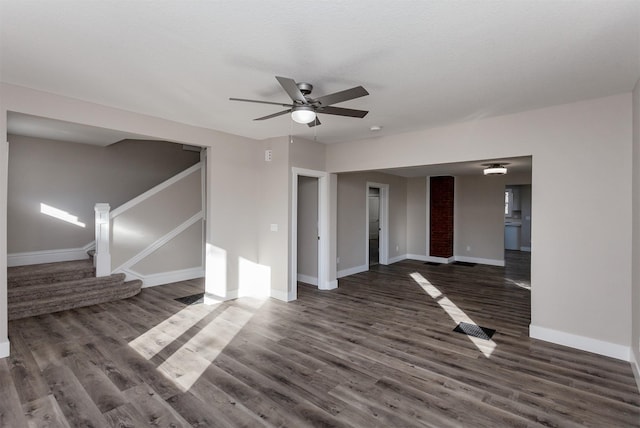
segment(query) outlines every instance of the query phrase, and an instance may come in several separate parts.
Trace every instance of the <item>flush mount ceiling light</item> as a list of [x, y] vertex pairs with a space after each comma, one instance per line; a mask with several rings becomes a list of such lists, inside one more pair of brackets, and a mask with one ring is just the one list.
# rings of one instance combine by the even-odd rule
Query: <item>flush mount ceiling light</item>
[[487, 167], [484, 170], [484, 175], [503, 175], [507, 173], [507, 168], [504, 166], [509, 164], [506, 163], [493, 163], [489, 164], [484, 164], [482, 165]]
[[304, 106], [297, 106], [292, 109], [291, 116], [294, 121], [301, 124], [307, 124], [313, 122], [316, 118], [316, 114], [312, 107], [303, 105]]

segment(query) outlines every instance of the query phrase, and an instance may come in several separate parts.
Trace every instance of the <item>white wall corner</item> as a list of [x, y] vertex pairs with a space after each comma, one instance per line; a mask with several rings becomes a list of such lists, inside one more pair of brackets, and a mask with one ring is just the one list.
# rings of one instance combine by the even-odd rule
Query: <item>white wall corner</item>
[[388, 259], [388, 264], [392, 264], [400, 261], [405, 260], [408, 258], [407, 254], [402, 254], [404, 255], [400, 255], [392, 257]]
[[338, 283], [337, 278], [336, 280], [328, 281], [323, 285], [318, 287], [320, 288], [319, 289], [324, 291], [336, 289], [338, 287]]
[[316, 277], [311, 276], [298, 273], [297, 276], [297, 281], [316, 286], [318, 286], [318, 278]]
[[640, 390], [640, 368], [638, 364], [638, 360], [636, 357], [635, 352], [631, 351], [630, 354], [630, 362], [638, 390], [639, 392]]
[[341, 270], [337, 272], [337, 278], [339, 278], [352, 275], [359, 273], [368, 271], [368, 266], [366, 265], [360, 265], [362, 266], [358, 266]]
[[5, 358], [9, 356], [10, 354], [10, 343], [8, 339], [8, 338], [0, 342], [0, 358]]
[[428, 261], [428, 256], [424, 255], [414, 254], [408, 254], [407, 253], [406, 258], [410, 260], [423, 261], [425, 262]]
[[597, 354], [625, 361], [631, 361], [631, 350], [629, 346], [611, 343], [583, 336], [576, 335], [531, 324], [529, 328], [529, 336], [533, 338]]

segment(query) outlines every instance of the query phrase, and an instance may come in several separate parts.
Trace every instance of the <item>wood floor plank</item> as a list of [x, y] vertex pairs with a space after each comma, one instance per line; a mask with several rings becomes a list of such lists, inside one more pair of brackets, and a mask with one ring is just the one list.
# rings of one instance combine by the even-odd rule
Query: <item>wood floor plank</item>
[[107, 427], [105, 422], [99, 409], [87, 394], [86, 391], [70, 369], [66, 366], [50, 365], [44, 371], [44, 376], [48, 381], [53, 394], [57, 402], [69, 425], [76, 426]]
[[38, 366], [28, 346], [27, 346], [19, 332], [12, 332], [11, 339], [11, 354], [8, 360], [12, 379], [22, 403], [26, 403], [48, 395], [49, 393], [49, 387], [42, 377]]
[[7, 359], [0, 359], [0, 379], [2, 380], [0, 383], [0, 426], [5, 427], [15, 427], [26, 426], [26, 421], [25, 416], [23, 413], [19, 395], [13, 381], [8, 381], [11, 379], [11, 375]]
[[[298, 300], [287, 303], [273, 299], [242, 298], [210, 305], [184, 305], [173, 299], [202, 292], [203, 280], [186, 281], [144, 290], [132, 299], [9, 322], [9, 334], [13, 353], [10, 359], [0, 361], [0, 424], [11, 417], [13, 426], [95, 426], [130, 427], [153, 426], [245, 427], [317, 426], [382, 427], [625, 427], [640, 426], [640, 396], [629, 363], [529, 338], [530, 302], [529, 258], [518, 252], [506, 252], [507, 267], [485, 266], [429, 265], [416, 261], [402, 261], [389, 266], [373, 266], [369, 271], [339, 279], [339, 288], [325, 292], [309, 285], [298, 285]], [[453, 331], [460, 317], [496, 330], [491, 342], [478, 342]]]
[[124, 394], [129, 402], [139, 413], [150, 426], [175, 427], [183, 427], [185, 428], [189, 426], [188, 422], [181, 416], [148, 385], [143, 384], [125, 391]]
[[47, 395], [43, 397], [26, 403], [23, 407], [27, 420], [27, 426], [30, 428], [71, 428], [66, 418], [53, 395]]
[[101, 413], [104, 413], [125, 404], [126, 400], [124, 396], [118, 388], [97, 365], [93, 364], [86, 355], [75, 355], [64, 359], [65, 366], [69, 367]]

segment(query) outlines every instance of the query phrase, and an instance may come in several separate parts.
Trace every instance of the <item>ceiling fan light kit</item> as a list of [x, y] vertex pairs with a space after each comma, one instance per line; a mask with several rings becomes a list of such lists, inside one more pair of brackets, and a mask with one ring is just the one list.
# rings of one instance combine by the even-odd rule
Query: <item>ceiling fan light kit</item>
[[294, 107], [291, 112], [291, 118], [296, 122], [302, 124], [307, 124], [314, 121], [316, 118], [316, 114], [314, 110], [309, 106], [302, 105], [304, 106]]
[[507, 165], [505, 164], [501, 164], [495, 163], [497, 164], [484, 164], [488, 166], [484, 169], [484, 175], [503, 175], [507, 173], [507, 168], [503, 165]]
[[261, 117], [253, 120], [265, 120], [291, 113], [291, 119], [298, 123], [306, 124], [310, 127], [316, 126], [321, 124], [317, 116], [318, 113], [349, 117], [362, 118], [366, 116], [368, 111], [344, 108], [340, 107], [333, 107], [333, 104], [344, 102], [357, 98], [370, 95], [362, 86], [352, 88], [316, 98], [309, 97], [313, 87], [310, 83], [298, 82], [297, 84], [293, 79], [276, 76], [276, 78], [282, 87], [292, 100], [291, 104], [266, 101], [235, 98], [229, 100], [255, 103], [277, 105], [288, 108], [289, 109]]

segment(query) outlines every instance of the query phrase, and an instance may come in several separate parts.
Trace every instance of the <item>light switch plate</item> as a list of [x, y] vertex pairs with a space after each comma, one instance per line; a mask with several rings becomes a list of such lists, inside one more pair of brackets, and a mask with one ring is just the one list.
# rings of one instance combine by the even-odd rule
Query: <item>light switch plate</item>
[[270, 230], [273, 232], [277, 232], [278, 230], [278, 224], [271, 224], [270, 226]]

